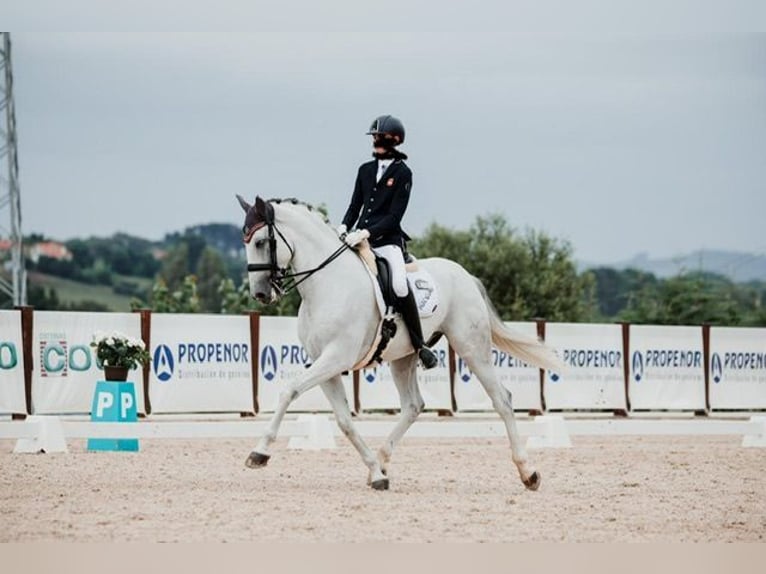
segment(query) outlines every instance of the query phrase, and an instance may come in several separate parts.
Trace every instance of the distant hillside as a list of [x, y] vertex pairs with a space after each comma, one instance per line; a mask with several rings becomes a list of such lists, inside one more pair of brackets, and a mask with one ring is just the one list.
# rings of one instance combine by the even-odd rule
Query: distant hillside
[[[125, 312], [130, 311], [130, 302], [133, 297], [116, 293], [112, 287], [103, 285], [94, 285], [37, 272], [29, 272], [28, 277], [28, 289], [36, 286], [55, 289], [58, 298], [61, 303], [67, 305], [76, 305], [91, 302], [102, 305], [112, 311]], [[122, 277], [121, 280], [139, 283], [142, 288], [150, 288], [150, 280], [132, 277]]]
[[582, 262], [578, 263], [580, 270], [598, 267], [608, 267], [620, 270], [631, 268], [651, 273], [660, 278], [668, 278], [685, 272], [696, 271], [703, 271], [719, 274], [739, 283], [755, 280], [766, 281], [766, 253], [752, 253], [716, 250], [699, 250], [691, 253], [670, 258], [652, 258], [646, 253], [639, 254], [630, 259], [609, 264], [597, 264]]
[[171, 245], [177, 243], [185, 235], [192, 235], [204, 238], [206, 244], [216, 249], [227, 257], [240, 259], [244, 261], [244, 248], [242, 240], [242, 232], [240, 228], [232, 224], [220, 223], [212, 223], [186, 227], [183, 232], [177, 232], [166, 235], [164, 241], [165, 245]]

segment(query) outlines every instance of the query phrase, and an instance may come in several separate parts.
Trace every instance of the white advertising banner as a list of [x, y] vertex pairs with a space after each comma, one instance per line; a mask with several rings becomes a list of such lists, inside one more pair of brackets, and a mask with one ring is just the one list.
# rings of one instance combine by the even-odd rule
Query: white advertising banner
[[[538, 410], [542, 409], [541, 400], [539, 369], [529, 365], [506, 353], [492, 348], [492, 358], [496, 374], [500, 383], [512, 393], [513, 410]], [[492, 402], [481, 384], [460, 357], [456, 357], [456, 367], [454, 387], [455, 397], [458, 411], [489, 411], [493, 410]], [[505, 326], [527, 336], [537, 337], [537, 327], [535, 322], [507, 322]]]
[[598, 324], [546, 323], [545, 342], [554, 349], [567, 366], [567, 370], [561, 373], [546, 371], [544, 393], [546, 408], [550, 410], [563, 409], [611, 410], [627, 408], [625, 391], [622, 329], [621, 325]]
[[706, 409], [704, 374], [702, 328], [689, 326], [658, 326], [630, 325], [630, 350], [631, 357], [629, 383], [629, 397], [631, 410], [702, 410]]
[[191, 413], [254, 412], [252, 385], [250, 326], [249, 316], [178, 314], [154, 313], [151, 318], [151, 349], [152, 363], [149, 384], [149, 396], [152, 413]]
[[[96, 332], [111, 333], [115, 331], [136, 339], [141, 339], [140, 315], [136, 313], [108, 313], [35, 311], [33, 317], [32, 413], [37, 414], [73, 414], [90, 413], [96, 381], [104, 380], [103, 368], [97, 361], [94, 349], [90, 345]], [[144, 412], [143, 373], [140, 368], [129, 372], [128, 380], [134, 383], [138, 410]]]
[[766, 328], [742, 328], [710, 327], [710, 362], [709, 397], [711, 409], [766, 409]]
[[22, 341], [21, 312], [17, 311], [0, 311], [0, 413], [4, 414], [21, 413], [26, 413], [26, 406], [24, 376], [24, 361]]
[[[307, 366], [312, 360], [298, 338], [297, 317], [269, 316], [260, 316], [258, 388], [259, 408], [261, 412], [273, 412], [277, 407], [280, 393], [292, 382], [300, 379], [305, 374]], [[294, 400], [288, 408], [288, 412], [331, 412], [332, 408], [319, 384]], [[351, 374], [343, 376], [343, 382], [350, 410], [354, 411], [353, 380]]]
[[[417, 375], [419, 389], [427, 410], [452, 410], [449, 373], [448, 344], [444, 336], [431, 348], [437, 356], [439, 361], [437, 366], [432, 369], [425, 370], [418, 366]], [[377, 410], [400, 409], [401, 405], [399, 396], [388, 362], [373, 368], [360, 370], [359, 391], [360, 409], [365, 410]]]

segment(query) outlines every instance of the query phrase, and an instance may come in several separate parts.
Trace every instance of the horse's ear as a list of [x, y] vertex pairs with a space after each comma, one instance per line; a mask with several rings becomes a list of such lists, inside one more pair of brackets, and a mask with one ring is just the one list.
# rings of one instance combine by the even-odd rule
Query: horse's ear
[[238, 193], [236, 196], [238, 200], [240, 205], [246, 213], [248, 213], [252, 206], [241, 196]]
[[256, 196], [255, 205], [255, 211], [266, 223], [271, 224], [274, 222], [274, 209], [271, 203], [265, 201], [260, 198], [260, 196]]
[[266, 202], [264, 202], [260, 196], [256, 196], [255, 201], [254, 208], [256, 213], [264, 217], [266, 210]]

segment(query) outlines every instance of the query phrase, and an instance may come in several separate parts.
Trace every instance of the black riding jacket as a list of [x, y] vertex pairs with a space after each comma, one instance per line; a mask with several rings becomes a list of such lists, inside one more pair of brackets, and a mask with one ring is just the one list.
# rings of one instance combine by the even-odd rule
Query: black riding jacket
[[409, 200], [412, 183], [412, 172], [402, 159], [395, 159], [388, 167], [378, 183], [376, 180], [378, 166], [377, 159], [363, 164], [359, 169], [351, 202], [342, 222], [350, 230], [356, 225], [358, 229], [367, 229], [370, 234], [369, 242], [372, 247], [392, 244], [403, 248], [405, 240], [410, 239], [401, 227], [401, 220], [406, 210]]

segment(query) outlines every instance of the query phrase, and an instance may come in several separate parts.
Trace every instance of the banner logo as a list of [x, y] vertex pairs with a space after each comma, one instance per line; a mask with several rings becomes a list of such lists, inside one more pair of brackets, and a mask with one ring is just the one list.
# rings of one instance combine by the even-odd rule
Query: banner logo
[[18, 363], [18, 355], [16, 345], [11, 342], [0, 342], [0, 370], [9, 370], [15, 368]]
[[153, 366], [155, 374], [160, 381], [166, 382], [172, 378], [174, 371], [175, 362], [171, 349], [166, 345], [158, 345], [154, 352], [153, 361]]
[[458, 358], [458, 374], [460, 379], [463, 383], [467, 383], [471, 380], [472, 376], [472, 372], [467, 366], [461, 358]]
[[723, 373], [722, 362], [719, 353], [713, 353], [711, 363], [711, 375], [715, 383], [719, 383], [723, 377]]
[[644, 367], [644, 363], [642, 355], [639, 351], [634, 351], [632, 361], [632, 366], [634, 374], [634, 378], [636, 382], [640, 382], [643, 376]]
[[70, 345], [65, 334], [55, 334], [43, 333], [39, 342], [39, 360], [41, 377], [67, 377], [70, 372], [82, 372], [90, 370], [94, 361], [89, 345], [83, 344]]
[[261, 373], [266, 380], [270, 382], [275, 379], [277, 372], [278, 366], [277, 353], [274, 347], [270, 345], [265, 345], [261, 353], [260, 360]]

